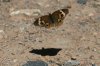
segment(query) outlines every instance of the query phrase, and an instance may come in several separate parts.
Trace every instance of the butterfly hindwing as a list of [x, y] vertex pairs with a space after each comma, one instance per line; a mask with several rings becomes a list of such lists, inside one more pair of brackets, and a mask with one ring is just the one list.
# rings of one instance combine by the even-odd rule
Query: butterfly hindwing
[[51, 22], [49, 21], [51, 21], [49, 17], [49, 15], [46, 15], [42, 16], [37, 19], [36, 20], [34, 23], [35, 26], [39, 26], [49, 28], [51, 24]]

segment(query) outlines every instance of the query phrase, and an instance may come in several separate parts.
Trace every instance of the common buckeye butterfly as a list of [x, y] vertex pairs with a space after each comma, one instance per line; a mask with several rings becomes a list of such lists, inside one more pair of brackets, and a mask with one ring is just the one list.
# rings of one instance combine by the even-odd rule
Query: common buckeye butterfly
[[64, 23], [63, 22], [63, 21], [65, 17], [69, 12], [69, 9], [65, 8], [67, 9], [61, 9], [56, 11], [52, 13], [50, 13], [47, 15], [42, 16], [36, 19], [36, 21], [34, 23], [35, 26], [39, 26], [48, 28], [53, 27], [59, 26]]

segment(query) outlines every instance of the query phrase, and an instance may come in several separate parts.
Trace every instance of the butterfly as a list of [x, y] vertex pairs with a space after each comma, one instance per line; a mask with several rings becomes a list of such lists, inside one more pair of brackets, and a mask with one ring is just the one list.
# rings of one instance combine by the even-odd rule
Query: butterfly
[[65, 9], [61, 9], [54, 11], [56, 12], [50, 13], [47, 15], [42, 16], [36, 19], [34, 23], [35, 26], [39, 26], [48, 28], [53, 27], [59, 26], [63, 24], [63, 21], [66, 16], [69, 12], [69, 9], [67, 8]]

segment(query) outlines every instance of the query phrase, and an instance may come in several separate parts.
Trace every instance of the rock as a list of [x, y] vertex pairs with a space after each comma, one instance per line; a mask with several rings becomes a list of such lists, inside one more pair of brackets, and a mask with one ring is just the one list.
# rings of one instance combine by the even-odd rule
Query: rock
[[86, 4], [87, 2], [87, 0], [77, 0], [77, 3], [82, 4]]
[[88, 58], [93, 59], [94, 59], [94, 55], [92, 55]]
[[2, 2], [10, 2], [10, 0], [2, 0]]
[[92, 48], [94, 49], [92, 51], [96, 52], [97, 51], [96, 48]]
[[18, 10], [10, 9], [10, 16], [14, 16], [24, 14], [22, 15], [31, 16], [37, 16], [42, 12], [38, 9], [22, 9]]
[[1, 40], [5, 38], [6, 38], [6, 34], [5, 34], [4, 30], [0, 30], [0, 40]]
[[79, 61], [75, 60], [70, 60], [66, 62], [62, 65], [65, 66], [77, 66], [81, 63]]
[[18, 61], [19, 60], [15, 59], [13, 61], [14, 63]]
[[77, 58], [76, 57], [72, 57], [71, 60], [76, 60]]
[[96, 64], [92, 64], [92, 66], [96, 66]]
[[47, 63], [43, 61], [38, 60], [36, 61], [27, 61], [27, 63], [21, 66], [48, 66], [48, 64]]

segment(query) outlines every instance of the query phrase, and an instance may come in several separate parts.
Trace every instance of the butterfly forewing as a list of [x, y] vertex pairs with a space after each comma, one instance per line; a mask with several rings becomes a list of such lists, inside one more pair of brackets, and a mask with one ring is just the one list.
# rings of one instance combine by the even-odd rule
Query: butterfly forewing
[[52, 16], [54, 23], [55, 26], [59, 26], [64, 23], [63, 22], [63, 21], [65, 17], [69, 12], [68, 9], [60, 9], [62, 10], [58, 10], [53, 13], [52, 12]]

